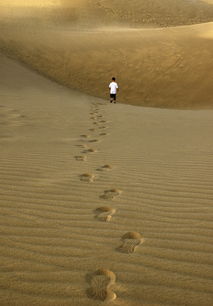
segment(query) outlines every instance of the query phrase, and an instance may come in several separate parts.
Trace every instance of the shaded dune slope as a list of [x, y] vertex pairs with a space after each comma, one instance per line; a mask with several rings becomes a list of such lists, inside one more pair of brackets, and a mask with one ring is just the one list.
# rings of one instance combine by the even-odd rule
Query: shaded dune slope
[[171, 28], [131, 30], [127, 29], [105, 29], [81, 31], [82, 30], [73, 31], [69, 28], [55, 28], [50, 29], [38, 28], [30, 28], [26, 29], [21, 27], [13, 28], [3, 27], [0, 36], [0, 49], [6, 54], [18, 59], [47, 76], [69, 87], [78, 89], [91, 95], [103, 98], [108, 98], [108, 83], [113, 74], [117, 77], [121, 88], [118, 101], [125, 103], [148, 106], [174, 108], [211, 108], [213, 104], [212, 74], [213, 68], [213, 23], [206, 24]]
[[[91, 95], [103, 98], [108, 98], [108, 83], [113, 75], [117, 77], [121, 88], [119, 98], [120, 102], [129, 104], [169, 108], [212, 108], [213, 102], [212, 76], [213, 66], [213, 22], [194, 25], [189, 24], [213, 21], [213, 1], [163, 0], [134, 0], [130, 2], [126, 0], [115, 1], [111, 0], [77, 0], [69, 1], [63, 0], [57, 8], [39, 8], [33, 9], [25, 8], [30, 15], [15, 18], [15, 8], [12, 14], [14, 18], [10, 18], [10, 14], [1, 22], [0, 43], [0, 50], [7, 55], [19, 60], [48, 77], [58, 82]], [[170, 27], [175, 25], [183, 25], [180, 27]]]

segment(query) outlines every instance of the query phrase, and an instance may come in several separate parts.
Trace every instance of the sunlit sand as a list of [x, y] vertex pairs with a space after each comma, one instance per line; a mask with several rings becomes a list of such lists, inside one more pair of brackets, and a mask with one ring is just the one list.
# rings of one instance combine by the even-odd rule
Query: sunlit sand
[[[0, 305], [5, 306], [63, 306], [91, 306], [110, 305], [133, 306], [212, 306], [213, 250], [212, 244], [213, 188], [213, 144], [212, 140], [213, 122], [212, 98], [213, 44], [213, 23], [206, 17], [205, 23], [195, 24], [198, 16], [191, 14], [190, 26], [183, 22], [188, 15], [177, 20], [178, 26], [165, 27], [165, 15], [158, 16], [154, 8], [155, 24], [135, 23], [139, 15], [135, 13], [134, 22], [130, 23], [132, 16], [126, 13], [126, 22], [112, 23], [110, 7], [116, 12], [113, 18], [119, 19], [123, 10], [118, 1], [105, 0], [101, 1], [86, 1], [61, 1], [68, 14], [47, 9], [39, 10], [39, 5], [26, 16], [23, 10], [13, 10], [12, 16], [5, 10], [0, 23], [0, 172], [1, 242], [0, 246], [1, 266], [1, 276]], [[117, 104], [110, 104], [108, 100], [108, 85], [112, 76], [116, 76], [120, 87]], [[172, 16], [175, 4], [185, 9], [182, 0], [168, 6]], [[95, 15], [109, 21], [94, 25]], [[193, 1], [196, 8], [205, 10], [204, 3]], [[146, 2], [132, 0], [133, 7], [139, 7]], [[171, 2], [162, 0], [161, 9]], [[186, 5], [188, 11], [192, 4], [188, 1]], [[69, 12], [70, 2], [75, 9]]]

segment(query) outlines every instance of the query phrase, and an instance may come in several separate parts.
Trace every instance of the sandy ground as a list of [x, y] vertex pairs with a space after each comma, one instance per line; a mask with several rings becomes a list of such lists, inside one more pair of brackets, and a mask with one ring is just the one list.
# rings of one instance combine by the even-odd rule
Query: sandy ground
[[22, 25], [18, 23], [11, 26], [2, 26], [0, 34], [0, 50], [14, 58], [19, 60], [48, 77], [53, 79], [60, 83], [88, 94], [102, 98], [108, 98], [108, 85], [113, 75], [117, 78], [121, 89], [119, 97], [120, 102], [134, 105], [186, 109], [201, 109], [213, 107], [213, 88], [212, 84], [213, 72], [213, 23], [185, 26], [180, 27], [132, 29], [125, 27], [108, 27], [84, 29], [79, 27], [75, 30], [69, 26], [60, 27], [56, 26], [48, 27], [28, 25]]
[[81, 25], [88, 26], [86, 27], [101, 25], [115, 25], [142, 26], [155, 26], [159, 27], [176, 26], [190, 24], [195, 24], [213, 21], [213, 0], [124, 0], [117, 1], [113, 0], [29, 0], [0, 0], [0, 16], [4, 16], [17, 17], [21, 19], [28, 17], [39, 20], [43, 19], [54, 20], [54, 22]]
[[191, 1], [187, 0], [121, 0], [117, 1], [113, 0], [60, 0], [61, 6], [51, 13], [56, 19], [65, 21], [66, 19], [68, 23], [91, 25], [103, 24], [108, 25], [123, 24], [133, 26], [138, 26], [149, 25], [161, 27], [201, 23], [211, 21], [213, 21], [213, 0], [208, 0], [204, 1], [196, 0]]
[[213, 155], [212, 133], [213, 127], [213, 111], [191, 111], [158, 109], [114, 104], [67, 89], [52, 82], [23, 67], [19, 64], [0, 56], [0, 139], [1, 149], [0, 154], [1, 256], [0, 305], [11, 305], [58, 305], [89, 306], [102, 305], [104, 298], [112, 305], [128, 305], [132, 306], [147, 305], [185, 305], [210, 306], [213, 302], [212, 287], [213, 268], [212, 247]]

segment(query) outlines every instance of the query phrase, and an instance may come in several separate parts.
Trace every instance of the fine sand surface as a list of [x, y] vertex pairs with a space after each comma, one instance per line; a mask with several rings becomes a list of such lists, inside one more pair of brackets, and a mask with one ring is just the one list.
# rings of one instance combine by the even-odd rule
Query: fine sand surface
[[1, 55], [0, 60], [0, 149], [1, 268], [0, 305], [79, 306], [94, 306], [103, 304], [102, 300], [111, 305], [145, 306], [186, 305], [209, 306], [213, 304], [212, 234], [213, 196], [213, 110], [192, 111], [145, 108], [118, 104], [114, 104], [64, 88], [23, 67]]
[[22, 25], [18, 22], [15, 24], [2, 26], [0, 34], [0, 50], [11, 57], [19, 60], [48, 77], [53, 79], [60, 83], [88, 94], [102, 98], [108, 98], [108, 85], [113, 75], [117, 77], [121, 89], [119, 97], [120, 102], [134, 105], [186, 109], [204, 109], [213, 107], [213, 88], [212, 84], [213, 74], [213, 22], [204, 24], [164, 28], [149, 28], [133, 29], [126, 27], [112, 27], [90, 28], [86, 29], [81, 27], [75, 29], [69, 26], [47, 26], [35, 25], [31, 23]]
[[0, 16], [9, 17], [16, 17], [22, 20], [29, 17], [35, 20], [40, 21], [45, 19], [59, 23], [66, 23], [81, 26], [113, 25], [146, 26], [153, 26], [162, 27], [201, 23], [213, 21], [213, 0], [126, 0], [35, 0], [0, 0]]
[[95, 25], [100, 24], [110, 25], [115, 24], [127, 24], [133, 26], [141, 26], [145, 25], [160, 26], [175, 26], [179, 25], [203, 23], [204, 22], [213, 21], [213, 0], [130, 0], [83, 0], [60, 0], [61, 5], [51, 12], [53, 18], [58, 19], [58, 21], [66, 21], [73, 24]]

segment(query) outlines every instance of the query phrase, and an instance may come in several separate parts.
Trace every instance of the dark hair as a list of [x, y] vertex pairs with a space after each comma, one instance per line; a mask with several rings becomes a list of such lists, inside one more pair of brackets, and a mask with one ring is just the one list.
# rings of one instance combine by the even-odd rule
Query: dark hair
[[112, 77], [112, 80], [115, 81], [117, 79], [114, 77]]

